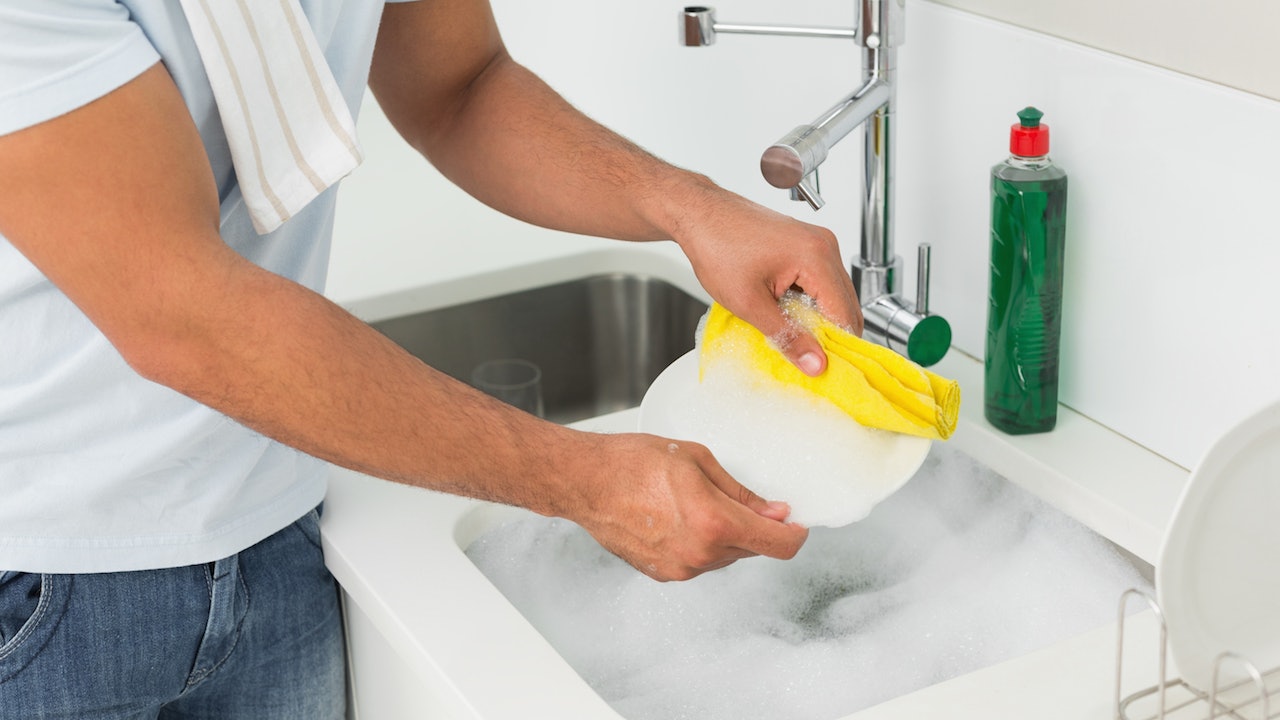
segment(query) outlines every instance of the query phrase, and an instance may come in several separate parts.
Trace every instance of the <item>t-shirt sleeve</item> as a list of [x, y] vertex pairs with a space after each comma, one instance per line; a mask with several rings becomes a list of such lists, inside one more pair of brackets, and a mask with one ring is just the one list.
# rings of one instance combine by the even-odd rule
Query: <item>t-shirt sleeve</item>
[[114, 0], [0, 0], [0, 135], [11, 133], [69, 112], [105, 95], [136, 77], [160, 60], [160, 56], [138, 25], [131, 20], [129, 11]]

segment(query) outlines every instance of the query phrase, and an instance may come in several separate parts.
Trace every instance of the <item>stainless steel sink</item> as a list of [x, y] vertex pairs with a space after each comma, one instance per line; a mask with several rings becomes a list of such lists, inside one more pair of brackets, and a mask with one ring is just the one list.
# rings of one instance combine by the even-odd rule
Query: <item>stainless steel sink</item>
[[664, 368], [693, 347], [697, 323], [708, 307], [705, 303], [666, 281], [638, 275], [610, 273], [376, 322], [372, 326], [431, 366], [467, 383], [474, 366], [491, 359], [523, 358], [541, 367], [546, 418], [562, 424], [638, 406], [647, 388]]

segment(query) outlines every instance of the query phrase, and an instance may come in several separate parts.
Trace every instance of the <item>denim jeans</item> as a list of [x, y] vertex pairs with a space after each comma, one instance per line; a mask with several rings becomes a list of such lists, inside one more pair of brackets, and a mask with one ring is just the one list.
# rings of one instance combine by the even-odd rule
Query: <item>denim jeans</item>
[[228, 720], [339, 720], [345, 716], [344, 650], [336, 583], [324, 565], [319, 543], [318, 513], [313, 511], [295, 523], [247, 550], [213, 563], [161, 570], [71, 575], [0, 572], [0, 720], [114, 720], [194, 718]]

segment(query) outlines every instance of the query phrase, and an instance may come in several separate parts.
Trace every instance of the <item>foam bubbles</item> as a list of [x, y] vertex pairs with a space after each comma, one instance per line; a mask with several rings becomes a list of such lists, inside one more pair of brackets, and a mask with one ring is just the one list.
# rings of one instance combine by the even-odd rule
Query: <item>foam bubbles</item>
[[689, 398], [687, 435], [705, 444], [733, 477], [763, 497], [788, 502], [793, 510], [788, 519], [806, 526], [842, 526], [864, 518], [878, 502], [896, 490], [915, 473], [929, 448], [928, 439], [863, 427], [830, 402], [798, 388], [779, 384], [760, 388], [744, 370], [723, 363], [713, 372], [708, 372]]
[[606, 552], [586, 533], [568, 521], [533, 517], [494, 529], [467, 549], [473, 561], [605, 700], [629, 720], [788, 718], [815, 720], [841, 717], [862, 708], [1070, 637], [1113, 620], [1120, 592], [1150, 584], [1108, 544], [1072, 520], [944, 445], [936, 444], [919, 475], [861, 522], [844, 528], [815, 528], [800, 555], [788, 562], [755, 557], [684, 583], [655, 583]]

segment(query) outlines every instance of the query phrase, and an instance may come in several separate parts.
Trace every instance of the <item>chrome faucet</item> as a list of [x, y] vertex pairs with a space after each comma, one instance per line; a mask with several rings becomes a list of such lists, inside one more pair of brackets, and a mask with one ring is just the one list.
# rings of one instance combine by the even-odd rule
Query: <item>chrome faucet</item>
[[808, 125], [800, 125], [763, 152], [760, 171], [772, 186], [790, 190], [793, 199], [806, 201], [815, 211], [824, 205], [818, 185], [818, 169], [832, 147], [857, 127], [862, 127], [864, 139], [861, 252], [850, 271], [865, 315], [865, 335], [927, 367], [941, 359], [950, 347], [951, 327], [943, 317], [929, 314], [930, 245], [919, 244], [917, 294], [913, 304], [897, 294], [902, 261], [894, 252], [893, 193], [896, 53], [904, 38], [905, 0], [858, 0], [861, 9], [857, 29], [730, 24], [717, 22], [714, 7], [688, 6], [681, 13], [680, 40], [686, 46], [713, 45], [718, 34], [759, 34], [853, 39], [862, 49], [862, 85]]

